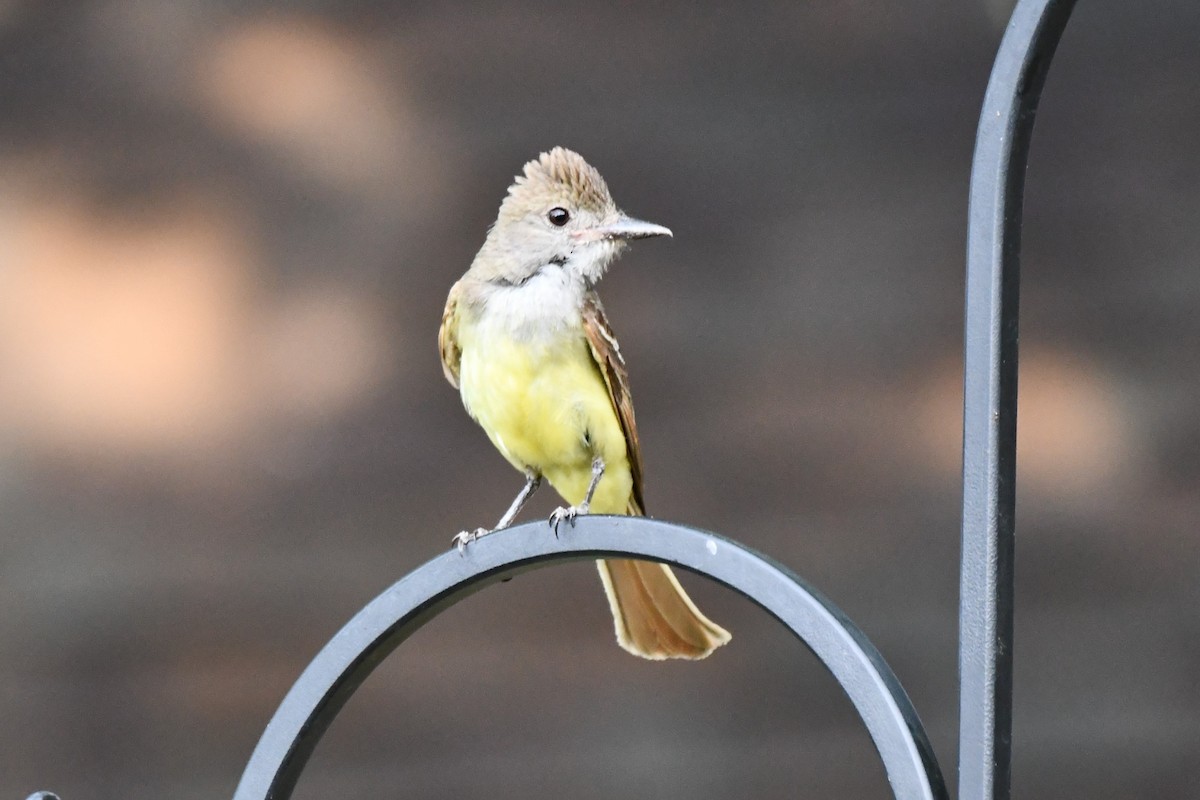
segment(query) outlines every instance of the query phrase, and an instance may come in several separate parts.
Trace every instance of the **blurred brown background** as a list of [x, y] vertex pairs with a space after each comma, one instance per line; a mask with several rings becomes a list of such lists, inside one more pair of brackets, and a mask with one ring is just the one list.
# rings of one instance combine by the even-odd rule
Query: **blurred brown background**
[[[227, 798], [270, 715], [304, 665], [350, 615], [395, 579], [446, 548], [454, 531], [495, 520], [520, 484], [444, 383], [433, 344], [446, 290], [469, 263], [513, 174], [538, 151], [560, 143], [582, 151], [604, 173], [623, 208], [674, 228], [675, 240], [636, 245], [602, 287], [632, 369], [653, 514], [724, 532], [777, 557], [830, 594], [877, 643], [913, 696], [951, 782], [955, 763], [961, 300], [968, 172], [976, 114], [1009, 6], [1004, 0], [747, 4], [667, 3], [204, 2], [5, 0], [0, 18], [0, 798], [53, 788], [67, 800]], [[1200, 368], [1200, 46], [1200, 3], [1093, 0], [1079, 5], [1051, 71], [1034, 140], [1026, 216], [1021, 381], [1015, 795], [1024, 798], [1200, 797]], [[814, 658], [744, 599], [692, 577], [700, 605], [735, 632], [734, 643], [703, 664], [644, 664], [618, 651], [593, 567], [577, 564], [538, 572], [478, 594], [433, 622], [377, 671], [330, 731], [301, 782], [297, 797], [681, 798], [888, 797], [883, 773], [853, 710]], [[529, 518], [557, 505], [544, 491]]]

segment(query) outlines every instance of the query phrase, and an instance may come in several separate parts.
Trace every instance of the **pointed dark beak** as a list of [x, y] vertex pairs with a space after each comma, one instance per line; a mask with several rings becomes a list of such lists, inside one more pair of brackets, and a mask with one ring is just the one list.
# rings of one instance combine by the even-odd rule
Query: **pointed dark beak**
[[635, 219], [622, 214], [617, 219], [610, 223], [604, 224], [579, 232], [577, 238], [587, 241], [612, 240], [630, 240], [662, 236], [673, 237], [670, 229], [657, 224]]

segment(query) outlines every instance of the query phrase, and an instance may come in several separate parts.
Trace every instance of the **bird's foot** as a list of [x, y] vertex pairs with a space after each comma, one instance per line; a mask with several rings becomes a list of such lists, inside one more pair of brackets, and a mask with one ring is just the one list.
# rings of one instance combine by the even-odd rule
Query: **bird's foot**
[[577, 516], [586, 515], [589, 513], [589, 504], [585, 502], [578, 505], [567, 507], [566, 508], [560, 507], [553, 512], [549, 518], [549, 524], [553, 530], [557, 539], [559, 533], [559, 527], [564, 521], [574, 527]]
[[459, 550], [460, 554], [465, 553], [466, 546], [470, 543], [490, 533], [490, 530], [483, 528], [477, 528], [470, 531], [464, 530], [455, 535], [452, 539], [452, 543]]

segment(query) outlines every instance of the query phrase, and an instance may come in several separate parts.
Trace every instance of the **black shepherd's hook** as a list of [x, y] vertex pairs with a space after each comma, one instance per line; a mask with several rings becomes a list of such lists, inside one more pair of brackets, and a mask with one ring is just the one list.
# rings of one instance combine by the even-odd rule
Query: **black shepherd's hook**
[[834, 604], [784, 567], [726, 538], [677, 524], [640, 517], [590, 516], [578, 518], [570, 536], [553, 537], [544, 522], [529, 523], [497, 532], [470, 544], [463, 555], [452, 549], [409, 574], [361, 610], [322, 650], [294, 685], [264, 732], [235, 793], [234, 800], [287, 800], [310, 754], [335, 715], [368, 675], [396, 647], [439, 612], [488, 585], [536, 567], [569, 560], [621, 557], [661, 561], [707, 576], [746, 596], [781, 622], [819, 657], [849, 697], [870, 733], [896, 798], [945, 800], [948, 795], [930, 744], [908, 697], [878, 651]]
[[[979, 124], [971, 177], [966, 290], [962, 546], [960, 602], [960, 711], [959, 800], [1007, 800], [1010, 792], [1011, 736], [1014, 488], [1016, 448], [1018, 252], [1024, 175], [1033, 120], [1043, 80], [1075, 0], [1019, 0], [994, 63]], [[406, 576], [356, 614], [316, 657], [289, 692], [257, 744], [233, 800], [286, 800], [324, 730], [372, 670], [410, 635], [445, 608], [489, 584], [549, 563], [601, 557], [632, 557], [669, 563], [707, 576], [743, 594], [781, 621], [818, 656], [853, 702], [879, 752], [896, 798], [946, 800], [947, 791], [926, 734], [903, 688], [876, 649], [833, 603], [785, 568], [729, 539], [672, 523], [629, 517], [584, 517], [570, 536], [555, 539], [541, 522], [517, 526], [471, 544], [465, 555], [448, 551]], [[38, 791], [27, 800], [59, 800], [54, 794]]]
[[1075, 0], [1021, 0], [1015, 8], [993, 66], [978, 127], [970, 188], [965, 329], [962, 540], [960, 591], [960, 699], [959, 800], [1007, 800], [1010, 794], [1012, 682], [1014, 518], [1015, 501], [1019, 258], [1022, 202], [1029, 143], [1042, 84]]

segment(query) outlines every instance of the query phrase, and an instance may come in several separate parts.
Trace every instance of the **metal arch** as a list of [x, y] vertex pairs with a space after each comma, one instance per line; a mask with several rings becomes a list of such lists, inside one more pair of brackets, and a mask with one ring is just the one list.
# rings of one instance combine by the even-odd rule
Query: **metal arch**
[[712, 578], [751, 599], [783, 623], [818, 656], [846, 692], [865, 723], [883, 762], [896, 798], [942, 800], [948, 797], [941, 773], [923, 727], [898, 680], [871, 643], [836, 606], [781, 565], [721, 536], [671, 523], [642, 518], [588, 516], [557, 540], [543, 523], [530, 523], [490, 535], [469, 545], [464, 555], [452, 550], [437, 557], [401, 579], [365, 607], [325, 646], [290, 690], [262, 736], [241, 778], [233, 800], [287, 800], [320, 737], [352, 694], [380, 662], [403, 641], [443, 609], [493, 582], [553, 562], [615, 556], [636, 557], [671, 563]]
[[1017, 397], [1019, 262], [1021, 211], [1029, 142], [1043, 81], [1075, 0], [1019, 0], [996, 56], [981, 112], [971, 176], [968, 243], [965, 334], [962, 543], [960, 590], [960, 711], [959, 800], [1006, 800], [1010, 795], [1012, 694], [1013, 584]]

